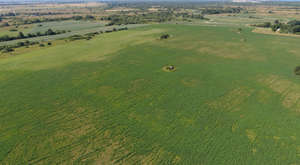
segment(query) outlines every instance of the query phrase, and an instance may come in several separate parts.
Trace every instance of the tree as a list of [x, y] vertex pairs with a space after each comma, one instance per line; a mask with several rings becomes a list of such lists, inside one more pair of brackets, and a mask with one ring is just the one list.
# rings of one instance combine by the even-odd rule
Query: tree
[[272, 31], [274, 31], [274, 32], [278, 30], [279, 28], [280, 30], [280, 24], [275, 24], [271, 26]]
[[290, 21], [286, 24], [288, 24], [292, 26], [300, 25], [300, 21], [294, 20]]
[[4, 53], [6, 53], [14, 51], [15, 50], [9, 47], [5, 47], [2, 51]]
[[0, 25], [0, 27], [5, 27], [10, 26], [9, 23], [5, 22], [4, 23]]
[[171, 36], [168, 34], [165, 34], [161, 35], [160, 39], [167, 39]]
[[95, 20], [95, 17], [91, 15], [86, 15], [85, 18], [87, 20]]
[[24, 36], [23, 32], [19, 32], [18, 38], [21, 39], [25, 38], [25, 34]]
[[272, 24], [270, 22], [266, 22], [261, 24], [256, 24], [255, 26], [257, 27], [270, 28]]
[[21, 47], [25, 45], [25, 43], [23, 42], [18, 42], [17, 45], [17, 47]]
[[292, 33], [296, 33], [300, 32], [300, 25], [295, 25], [297, 26], [293, 26], [291, 29]]
[[56, 34], [52, 29], [48, 29], [45, 33], [45, 35], [55, 35]]
[[84, 18], [81, 16], [73, 16], [72, 18], [75, 20], [82, 20]]
[[294, 71], [294, 72], [296, 75], [300, 75], [300, 66], [297, 66]]

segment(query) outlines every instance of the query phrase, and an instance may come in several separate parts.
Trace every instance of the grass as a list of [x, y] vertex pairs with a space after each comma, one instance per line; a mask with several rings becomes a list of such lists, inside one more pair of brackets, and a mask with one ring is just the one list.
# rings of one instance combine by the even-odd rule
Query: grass
[[[52, 41], [69, 37], [73, 35], [83, 35], [89, 33], [98, 32], [107, 30], [111, 30], [114, 28], [123, 28], [121, 27], [133, 28], [141, 26], [145, 26], [147, 25], [137, 24], [131, 25], [111, 26], [105, 26], [101, 23], [94, 23], [83, 21], [64, 21], [60, 22], [56, 22], [44, 23], [45, 25], [41, 27], [33, 27], [32, 29], [28, 30], [27, 31], [31, 33], [34, 32], [44, 32], [48, 30], [51, 26], [53, 30], [71, 30], [71, 32], [69, 32], [61, 34], [49, 36], [44, 36], [31, 38], [14, 40], [10, 41], [2, 42], [0, 42], [0, 46], [5, 45], [10, 45], [15, 44], [19, 42], [28, 40], [29, 41], [38, 41], [36, 42]], [[17, 33], [19, 32], [14, 32]]]
[[[88, 41], [77, 41], [51, 47], [38, 49], [21, 55], [0, 59], [0, 132], [0, 163], [5, 164], [156, 164], [299, 164], [300, 121], [298, 112], [300, 89], [300, 78], [294, 74], [294, 68], [299, 65], [299, 38], [253, 33], [251, 28], [243, 28], [242, 33], [237, 33], [237, 28], [230, 26], [153, 25], [114, 33], [105, 34]], [[176, 72], [166, 72], [161, 69], [168, 64], [176, 65]], [[173, 36], [166, 40], [158, 40], [162, 33], [167, 33]], [[246, 38], [245, 42], [240, 41]]]
[[[19, 33], [20, 32], [28, 33], [32, 27], [32, 25], [23, 25], [21, 26], [20, 26], [17, 28], [13, 26], [5, 27], [0, 28], [0, 36], [8, 35], [11, 36], [17, 36]], [[9, 30], [14, 29], [18, 31], [11, 31]]]

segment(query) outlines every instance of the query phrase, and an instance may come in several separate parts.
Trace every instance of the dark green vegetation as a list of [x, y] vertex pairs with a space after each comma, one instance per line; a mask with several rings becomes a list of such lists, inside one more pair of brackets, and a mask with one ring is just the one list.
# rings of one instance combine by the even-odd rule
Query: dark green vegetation
[[[64, 21], [60, 22], [47, 22], [39, 24], [36, 24], [35, 26], [21, 30], [19, 31], [25, 31], [22, 33], [26, 36], [30, 35], [31, 36], [35, 35], [36, 34], [42, 34], [52, 27], [55, 27], [54, 33], [56, 31], [66, 31], [66, 33], [58, 34], [54, 35], [38, 36], [30, 38], [28, 38], [13, 40], [4, 42], [0, 42], [0, 48], [5, 46], [6, 47], [15, 47], [20, 44], [18, 43], [25, 42], [40, 42], [51, 41], [59, 39], [63, 39], [68, 38], [75, 35], [85, 35], [93, 33], [100, 32], [113, 31], [114, 29], [119, 30], [123, 30], [128, 28], [132, 28], [140, 26], [146, 26], [144, 25], [135, 24], [137, 25], [115, 26], [107, 26], [106, 27], [104, 23], [95, 22], [79, 21]], [[19, 32], [13, 33], [11, 32], [8, 34], [4, 30], [3, 35], [8, 35], [8, 36], [18, 38], [19, 34]], [[0, 35], [1, 33], [1, 28], [0, 30]], [[43, 26], [38, 26], [38, 25], [42, 25]], [[65, 30], [68, 29], [68, 31]]]
[[160, 36], [160, 39], [167, 39], [171, 36], [168, 34], [164, 34]]
[[[6, 22], [1, 25], [4, 26], [16, 26], [32, 24], [47, 22], [55, 22], [60, 21], [77, 20], [75, 21], [84, 20], [95, 20], [95, 17], [90, 15], [85, 15], [87, 16], [78, 16], [66, 17], [48, 18], [41, 18], [25, 19], [25, 20], [21, 18], [15, 19], [13, 19], [12, 23], [10, 23]], [[15, 16], [14, 14], [13, 16]]]
[[24, 42], [19, 42], [16, 44], [11, 45], [7, 46], [6, 45], [4, 46], [0, 46], [0, 51], [2, 51], [2, 53], [6, 53], [13, 52], [15, 48], [25, 47], [23, 46], [28, 47], [34, 45], [39, 43], [40, 42], [28, 41], [28, 40]]
[[19, 32], [18, 36], [10, 36], [8, 35], [0, 36], [0, 42], [16, 40], [21, 39], [32, 38], [36, 37], [45, 36], [56, 35], [66, 33], [66, 30], [59, 30], [53, 31], [52, 29], [48, 29], [47, 31], [43, 33], [39, 32], [38, 32], [34, 34], [35, 33], [29, 33], [26, 35], [25, 36], [23, 32]]
[[272, 31], [276, 32], [277, 31], [281, 33], [287, 33], [300, 34], [300, 21], [296, 20], [293, 20], [286, 23], [282, 23], [277, 20], [274, 20], [276, 21], [272, 24], [271, 22], [265, 22], [260, 24], [256, 24], [252, 26], [267, 28], [271, 28], [272, 30]]
[[291, 33], [298, 34], [300, 31], [300, 21], [294, 20], [292, 21], [290, 21], [286, 23], [282, 23], [278, 21], [275, 21], [273, 25], [271, 27], [273, 31], [277, 31], [278, 30], [283, 33]]
[[[294, 68], [299, 65], [299, 38], [277, 36], [252, 33], [250, 28], [246, 27], [238, 34], [237, 27], [224, 26], [152, 25], [150, 26], [97, 36], [88, 41], [81, 40], [36, 50], [16, 56], [0, 59], [0, 133], [0, 164], [151, 164], [258, 164], [299, 164], [300, 122], [299, 114], [300, 80], [293, 72]], [[161, 70], [167, 63], [176, 66], [176, 72], [169, 73]], [[163, 34], [169, 34], [173, 37], [166, 40], [157, 39]], [[245, 37], [248, 42], [240, 42]]]
[[231, 7], [223, 8], [225, 7], [221, 7], [217, 8], [205, 8], [202, 12], [202, 14], [217, 14], [232, 13], [240, 13], [243, 9], [239, 7]]
[[[126, 27], [122, 27], [120, 28], [113, 28], [112, 30], [108, 30], [97, 32], [92, 32], [81, 35], [79, 34], [74, 35], [64, 38], [62, 38], [66, 41], [71, 41], [80, 40], [84, 39], [89, 40], [98, 35], [102, 33], [108, 33], [120, 31], [127, 30], [129, 29]], [[29, 41], [27, 40], [23, 42], [17, 42], [16, 44], [6, 45], [0, 46], [0, 51], [2, 51], [2, 53], [6, 53], [13, 52], [15, 48], [25, 47], [29, 48], [28, 47], [33, 45], [40, 44], [39, 46], [42, 47], [46, 46], [42, 43], [35, 41]], [[58, 34], [56, 30], [56, 32], [54, 32], [51, 30], [54, 34], [53, 34], [49, 32], [50, 30], [49, 30], [44, 34], [50, 34], [54, 35]], [[22, 35], [18, 35], [20, 36], [16, 38], [22, 39]], [[51, 41], [46, 44], [48, 45], [52, 45]], [[44, 36], [46, 35], [42, 35], [40, 36]], [[24, 35], [23, 38], [25, 38]], [[37, 33], [39, 33], [38, 31]]]
[[160, 23], [164, 22], [177, 20], [179, 19], [183, 21], [187, 21], [189, 19], [210, 20], [206, 18], [201, 14], [191, 14], [184, 12], [186, 13], [175, 13], [172, 11], [163, 11], [159, 12], [154, 12], [145, 14], [135, 15], [123, 15], [125, 14], [106, 16], [108, 17], [102, 17], [101, 20], [111, 21], [107, 25], [107, 26], [116, 25], [138, 24], [152, 23], [155, 22]]
[[300, 66], [297, 66], [294, 71], [296, 75], [300, 75]]

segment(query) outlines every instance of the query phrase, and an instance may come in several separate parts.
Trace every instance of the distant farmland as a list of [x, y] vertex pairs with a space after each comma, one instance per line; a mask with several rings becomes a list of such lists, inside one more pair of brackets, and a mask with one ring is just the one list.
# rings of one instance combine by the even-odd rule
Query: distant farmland
[[[142, 26], [146, 26], [144, 25], [130, 25], [114, 26], [110, 26], [108, 27], [103, 25], [105, 24], [101, 23], [98, 23], [82, 21], [62, 21], [60, 22], [53, 22], [36, 24], [31, 28], [30, 29], [26, 29], [25, 34], [28, 33], [44, 32], [48, 30], [50, 28], [54, 30], [70, 30], [71, 32], [66, 33], [57, 35], [49, 36], [36, 37], [32, 38], [15, 40], [6, 42], [0, 42], [0, 46], [3, 45], [8, 45], [15, 44], [19, 42], [28, 40], [31, 41], [39, 41], [37, 42], [44, 41], [50, 41], [58, 39], [66, 38], [70, 36], [79, 34], [80, 35], [87, 34], [87, 33], [103, 31], [107, 30], [111, 30], [114, 28], [120, 28], [125, 27], [132, 28]], [[15, 32], [15, 36], [19, 33]], [[38, 25], [42, 25], [43, 26], [38, 26]]]

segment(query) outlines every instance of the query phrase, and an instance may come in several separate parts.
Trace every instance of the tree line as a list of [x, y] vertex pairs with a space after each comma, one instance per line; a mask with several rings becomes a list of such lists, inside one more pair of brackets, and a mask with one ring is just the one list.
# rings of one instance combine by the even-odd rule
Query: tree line
[[[106, 30], [98, 32], [93, 32], [82, 35], [73, 35], [69, 37], [65, 38], [65, 40], [71, 41], [80, 40], [84, 40], [82, 39], [89, 40], [96, 36], [97, 35], [104, 33], [108, 33], [127, 30], [129, 29], [127, 27], [123, 27], [121, 28], [114, 28], [110, 30]], [[40, 47], [44, 47], [45, 45], [45, 44], [38, 42], [34, 41], [30, 41], [26, 40], [27, 41], [22, 41], [15, 44], [10, 45], [0, 46], [0, 50], [2, 53], [6, 53], [13, 52], [15, 48], [24, 47], [28, 47], [32, 45], [40, 44]], [[52, 43], [50, 42], [48, 42], [47, 45], [52, 45]]]
[[10, 45], [0, 46], [0, 50], [2, 53], [6, 53], [14, 51], [15, 48], [24, 47], [24, 46], [29, 47], [29, 46], [39, 44], [39, 42], [33, 41], [27, 41], [29, 40], [22, 42], [15, 43], [17, 44]]
[[62, 34], [68, 32], [65, 30], [59, 30], [53, 31], [52, 29], [48, 29], [46, 32], [42, 33], [43, 32], [29, 33], [26, 35], [22, 32], [18, 32], [20, 33], [16, 36], [7, 36], [9, 35], [0, 36], [0, 42], [10, 41], [14, 40], [30, 38], [38, 37], [42, 36], [55, 35]]
[[239, 7], [228, 7], [226, 8], [206, 8], [201, 11], [202, 14], [217, 14], [232, 13], [240, 13], [243, 9]]
[[109, 29], [107, 30], [102, 31], [98, 32], [93, 32], [82, 35], [76, 34], [78, 35], [73, 35], [67, 38], [66, 39], [66, 40], [73, 41], [78, 40], [82, 40], [84, 39], [89, 40], [93, 38], [94, 36], [104, 33], [108, 33], [127, 30], [129, 29], [127, 27], [123, 27], [121, 28], [114, 28], [110, 30]]
[[[0, 27], [4, 27], [13, 25], [17, 26], [18, 25], [23, 25], [39, 23], [48, 22], [62, 21], [73, 20], [79, 21], [80, 20], [96, 20], [96, 18], [95, 17], [91, 15], [81, 16], [77, 15], [79, 16], [66, 17], [56, 18], [43, 18], [25, 19], [27, 20], [19, 19], [21, 20], [16, 19], [16, 22], [11, 24], [10, 24], [7, 22], [2, 23], [0, 26]], [[0, 16], [0, 23], [2, 19]]]
[[112, 15], [100, 18], [100, 20], [102, 20], [111, 21], [106, 25], [109, 26], [115, 25], [138, 24], [142, 24], [152, 22], [159, 22], [157, 23], [171, 21], [182, 18], [182, 20], [184, 20], [188, 18], [193, 19], [202, 19], [209, 20], [202, 15], [200, 14], [179, 13], [175, 13], [171, 11], [164, 11], [162, 12], [157, 12], [147, 13], [132, 15], [121, 15], [123, 14], [117, 15]]
[[286, 23], [283, 23], [278, 20], [275, 20], [274, 23], [268, 22], [253, 25], [253, 26], [267, 28], [271, 28], [274, 32], [278, 31], [282, 33], [287, 33], [300, 34], [300, 21], [296, 20], [293, 20]]

